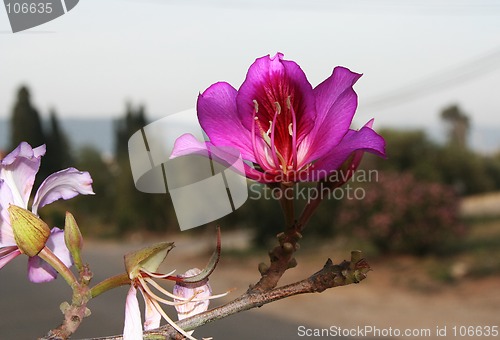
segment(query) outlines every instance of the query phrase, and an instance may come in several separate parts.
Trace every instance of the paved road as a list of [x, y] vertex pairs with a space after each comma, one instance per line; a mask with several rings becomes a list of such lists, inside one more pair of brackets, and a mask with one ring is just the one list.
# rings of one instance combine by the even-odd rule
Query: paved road
[[[52, 283], [40, 284], [30, 284], [26, 278], [26, 258], [22, 255], [10, 263], [0, 271], [0, 340], [15, 340], [34, 339], [46, 333], [48, 329], [56, 326], [62, 321], [62, 316], [58, 311], [58, 305], [70, 296], [70, 291], [63, 280], [59, 279]], [[297, 324], [268, 317], [257, 310], [239, 314], [202, 327], [197, 329], [194, 335], [200, 338], [212, 336], [217, 340], [229, 340], [282, 339], [291, 340], [304, 338], [297, 335]], [[83, 338], [117, 334], [121, 333], [123, 326], [124, 305], [127, 288], [123, 287], [107, 293], [90, 303], [89, 307], [92, 311], [92, 316], [85, 321], [73, 338]], [[95, 282], [102, 280], [106, 274], [122, 267], [121, 256], [115, 254], [111, 248], [109, 252], [105, 254], [89, 251], [85, 257], [91, 263], [95, 276]], [[323, 339], [317, 337], [313, 339]]]

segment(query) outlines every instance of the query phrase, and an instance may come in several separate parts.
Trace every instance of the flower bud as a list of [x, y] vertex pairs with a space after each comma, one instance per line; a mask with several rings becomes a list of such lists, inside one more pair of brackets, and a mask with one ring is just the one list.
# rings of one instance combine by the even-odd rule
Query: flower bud
[[81, 250], [83, 246], [83, 238], [79, 228], [74, 217], [70, 212], [66, 212], [65, 224], [64, 233], [64, 237], [66, 246], [70, 252], [76, 266], [80, 270], [83, 266], [81, 258]]
[[50, 229], [47, 224], [34, 214], [27, 210], [11, 204], [8, 209], [11, 224], [15, 240], [17, 245], [21, 251], [23, 253], [31, 257], [36, 256], [44, 247], [50, 235]]

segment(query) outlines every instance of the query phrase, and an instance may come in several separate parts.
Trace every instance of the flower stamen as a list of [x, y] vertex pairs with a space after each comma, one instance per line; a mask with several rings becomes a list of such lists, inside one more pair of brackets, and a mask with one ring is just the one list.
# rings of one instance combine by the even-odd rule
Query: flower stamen
[[158, 303], [157, 301], [153, 300], [151, 300], [151, 301], [153, 305], [156, 309], [169, 324], [173, 327], [180, 333], [187, 338], [193, 340], [197, 340], [188, 333], [178, 326], [177, 325], [164, 311]]
[[[252, 136], [252, 148], [254, 153], [256, 157], [256, 161], [261, 165], [266, 164], [262, 158], [260, 152], [257, 152], [256, 130], [256, 126], [258, 123], [259, 118], [258, 118], [257, 114], [259, 108], [258, 103], [255, 99], [253, 100], [254, 106], [253, 117], [251, 130]], [[261, 129], [260, 124], [259, 125], [259, 129]]]
[[[146, 278], [145, 281], [141, 278], [139, 278], [142, 287], [146, 292], [149, 295], [155, 300], [156, 300], [164, 304], [174, 306], [180, 303], [178, 303], [164, 299], [155, 294], [149, 287], [146, 283], [147, 282], [154, 286], [157, 289], [162, 293], [169, 297], [173, 298], [177, 298], [175, 295], [167, 291], [151, 279]], [[186, 301], [182, 301], [181, 304], [186, 302], [188, 299], [185, 299]]]
[[271, 153], [274, 163], [276, 167], [279, 163], [277, 153], [278, 153], [275, 146], [275, 141], [276, 125], [277, 117], [280, 113], [281, 111], [281, 107], [279, 103], [275, 101], [276, 109], [272, 123], [270, 121], [270, 126], [269, 128], [271, 132], [271, 141], [270, 145], [271, 149]]
[[141, 268], [141, 272], [142, 272], [148, 275], [149, 276], [160, 279], [163, 279], [173, 275], [174, 274], [176, 270], [174, 270], [166, 274], [162, 274], [154, 273], [149, 271], [144, 268]]
[[297, 133], [296, 129], [297, 125], [296, 118], [296, 114], [291, 103], [291, 100], [289, 95], [287, 98], [287, 106], [291, 114], [292, 118], [291, 128], [289, 125], [289, 132], [292, 137], [292, 151], [293, 165], [295, 170], [298, 170], [297, 143]]

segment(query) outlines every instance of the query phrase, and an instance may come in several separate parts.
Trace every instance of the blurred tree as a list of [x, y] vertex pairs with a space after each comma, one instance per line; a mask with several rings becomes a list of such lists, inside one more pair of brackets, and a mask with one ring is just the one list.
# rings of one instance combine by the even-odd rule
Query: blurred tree
[[419, 180], [438, 182], [453, 186], [457, 192], [464, 195], [496, 190], [500, 188], [496, 183], [500, 183], [500, 180], [495, 180], [495, 162], [464, 147], [464, 145], [451, 142], [443, 146], [430, 141], [424, 132], [420, 130], [402, 130], [382, 129], [381, 133], [386, 139], [388, 160], [383, 160], [368, 154], [364, 157], [361, 168], [382, 170], [396, 172], [411, 172]]
[[438, 170], [440, 174], [439, 180], [443, 183], [453, 186], [457, 192], [464, 195], [473, 194], [495, 190], [494, 182], [487, 170], [487, 158], [457, 145], [447, 145], [441, 149], [438, 155], [437, 160], [434, 165]]
[[363, 200], [343, 200], [339, 215], [335, 217], [338, 225], [344, 228], [345, 232], [354, 234], [371, 242], [382, 252], [399, 252], [420, 255], [430, 253], [441, 252], [445, 249], [444, 245], [452, 243], [465, 234], [465, 227], [459, 220], [459, 198], [453, 188], [442, 184], [416, 180], [412, 173], [380, 173], [379, 181], [370, 183], [365, 189], [365, 195]]
[[[224, 228], [234, 226], [250, 228], [254, 230], [254, 237], [253, 242], [256, 247], [261, 248], [268, 248], [276, 242], [276, 235], [285, 229], [284, 217], [279, 200], [281, 193], [277, 188], [249, 180], [248, 182], [249, 196], [247, 202], [234, 213], [223, 218], [220, 223]], [[339, 201], [335, 199], [325, 199], [316, 211], [309, 223], [311, 227], [307, 229], [307, 235], [319, 237], [317, 238], [332, 237], [338, 231], [332, 223], [334, 216], [338, 213]], [[298, 216], [303, 209], [308, 199], [317, 194], [316, 187], [316, 183], [299, 183], [294, 186], [295, 208], [296, 216]], [[290, 191], [287, 195], [291, 195]]]
[[500, 152], [487, 158], [485, 167], [489, 177], [493, 183], [493, 187], [497, 190], [499, 190], [500, 188]]
[[50, 131], [46, 134], [47, 142], [46, 141], [47, 151], [43, 161], [49, 173], [55, 172], [68, 167], [73, 166], [74, 161], [71, 155], [71, 149], [69, 140], [61, 128], [56, 113], [52, 108], [49, 115]]
[[169, 225], [172, 226], [177, 224], [172, 223], [173, 211], [172, 204], [168, 195], [162, 194], [152, 194], [139, 192], [135, 187], [131, 171], [128, 150], [128, 140], [135, 132], [141, 129], [148, 124], [147, 121], [144, 106], [139, 106], [136, 110], [131, 104], [127, 104], [125, 116], [121, 119], [115, 122], [115, 144], [117, 168], [115, 183], [114, 214], [119, 228], [121, 232], [136, 230], [165, 231]]
[[145, 109], [142, 105], [135, 109], [133, 107], [131, 103], [127, 103], [126, 108], [125, 117], [116, 121], [115, 122], [115, 155], [118, 161], [124, 160], [124, 159], [128, 160], [128, 141], [131, 136], [137, 131], [141, 129], [147, 125], [147, 121], [145, 113]]
[[103, 237], [116, 236], [117, 230], [116, 226], [113, 222], [113, 202], [115, 195], [115, 180], [113, 172], [113, 163], [111, 159], [105, 159], [98, 150], [90, 146], [85, 146], [77, 150], [76, 157], [77, 162], [72, 165], [83, 171], [88, 171], [92, 178], [92, 185], [95, 196], [90, 197], [80, 195], [71, 200], [64, 202], [69, 205], [68, 209], [75, 215], [80, 227], [85, 233]]
[[279, 197], [276, 196], [275, 191], [268, 186], [257, 182], [249, 181], [249, 199], [239, 211], [240, 215], [247, 225], [255, 230], [253, 243], [260, 248], [267, 248], [275, 242], [277, 234], [285, 229], [283, 214], [280, 206]]
[[467, 144], [467, 135], [469, 130], [470, 124], [469, 118], [457, 105], [453, 105], [444, 109], [441, 113], [441, 118], [448, 126], [448, 141], [449, 145], [455, 146], [461, 148], [466, 148]]
[[441, 177], [439, 169], [434, 166], [440, 155], [440, 146], [430, 140], [423, 130], [407, 130], [381, 129], [380, 134], [385, 138], [386, 142], [387, 160], [367, 154], [364, 158], [360, 168], [383, 170], [397, 172], [409, 171], [413, 173], [417, 178], [425, 180], [439, 180]]
[[46, 141], [43, 131], [41, 120], [38, 112], [32, 105], [30, 99], [30, 92], [26, 86], [22, 86], [18, 91], [17, 96], [17, 100], [14, 106], [11, 118], [11, 140], [10, 138], [11, 150], [18, 146], [20, 142], [25, 141], [35, 147], [39, 146], [45, 143]]
[[113, 186], [114, 176], [112, 172], [113, 165], [111, 160], [105, 160], [97, 149], [90, 146], [86, 146], [79, 149], [77, 156], [78, 160], [77, 164], [78, 168], [87, 171], [91, 174], [93, 183], [92, 186], [96, 196], [91, 199], [86, 199], [82, 196], [81, 202], [78, 202], [78, 209], [90, 214], [102, 216], [104, 220], [109, 221], [112, 215], [112, 211], [109, 207], [114, 195], [114, 184]]
[[441, 181], [452, 186], [461, 194], [472, 194], [495, 190], [495, 182], [490, 171], [489, 159], [472, 151], [467, 148], [467, 136], [470, 126], [470, 118], [456, 105], [452, 105], [441, 111], [441, 119], [448, 125], [448, 142], [442, 149], [437, 160], [436, 165], [440, 169], [441, 175]]

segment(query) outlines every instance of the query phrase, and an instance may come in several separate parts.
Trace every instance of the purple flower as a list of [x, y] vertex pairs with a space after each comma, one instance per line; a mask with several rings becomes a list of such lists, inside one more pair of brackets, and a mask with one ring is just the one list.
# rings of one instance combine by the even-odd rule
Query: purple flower
[[[41, 158], [45, 153], [45, 145], [33, 149], [28, 143], [22, 142], [17, 148], [0, 161], [0, 268], [22, 253], [15, 241], [9, 215], [7, 210], [11, 204], [27, 209], [35, 178], [40, 166]], [[69, 199], [81, 194], [93, 194], [91, 184], [92, 180], [88, 172], [81, 172], [74, 168], [69, 168], [57, 172], [47, 177], [40, 186], [35, 195], [31, 209], [33, 213], [37, 214], [38, 209], [59, 199]], [[28, 265], [28, 276], [31, 282], [47, 282], [56, 278], [57, 274], [54, 269], [37, 256], [29, 258]], [[64, 231], [54, 227], [46, 244], [65, 265], [72, 266], [72, 259], [64, 241]]]
[[278, 53], [274, 57], [266, 56], [257, 59], [249, 68], [246, 79], [238, 91], [226, 82], [215, 83], [199, 96], [197, 104], [198, 118], [203, 129], [209, 138], [209, 142], [201, 143], [192, 135], [186, 134], [177, 139], [171, 158], [194, 153], [205, 154], [209, 150], [215, 157], [223, 160], [227, 158], [219, 148], [229, 147], [238, 149], [244, 160], [253, 163], [254, 167], [244, 164], [246, 176], [264, 183], [281, 182], [316, 181], [326, 178], [332, 172], [338, 170], [351, 155], [357, 151], [359, 156], [365, 151], [385, 157], [385, 140], [371, 128], [370, 122], [357, 131], [349, 128], [357, 107], [357, 96], [352, 87], [361, 76], [343, 67], [336, 67], [331, 76], [313, 89], [301, 68], [294, 61], [284, 60], [282, 54]]

